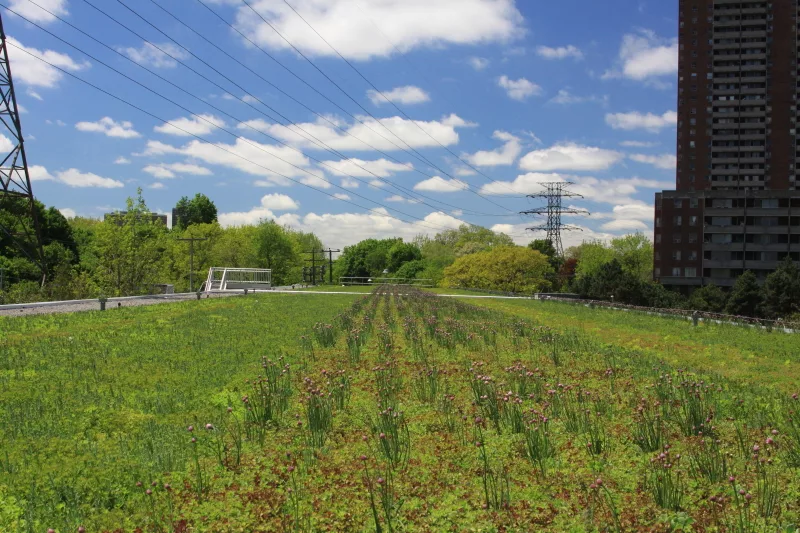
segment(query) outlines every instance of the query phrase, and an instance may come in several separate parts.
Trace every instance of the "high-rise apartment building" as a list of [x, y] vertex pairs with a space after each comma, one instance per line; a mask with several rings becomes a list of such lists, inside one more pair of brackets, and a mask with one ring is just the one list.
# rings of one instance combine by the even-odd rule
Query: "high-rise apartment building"
[[729, 287], [746, 269], [754, 272], [760, 280], [766, 277], [787, 254], [800, 261], [800, 193], [795, 189], [800, 152], [800, 128], [797, 123], [799, 53], [798, 48], [798, 0], [679, 0], [679, 50], [676, 190], [657, 192], [655, 202], [655, 249], [654, 278], [666, 286], [687, 288], [711, 283]]

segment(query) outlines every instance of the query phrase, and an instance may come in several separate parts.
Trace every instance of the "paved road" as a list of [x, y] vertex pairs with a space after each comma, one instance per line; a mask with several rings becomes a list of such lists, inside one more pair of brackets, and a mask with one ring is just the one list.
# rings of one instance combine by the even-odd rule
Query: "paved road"
[[[34, 304], [23, 304], [12, 306], [4, 306], [11, 309], [0, 306], [0, 316], [20, 316], [59, 313], [68, 313], [84, 311], [95, 311], [100, 309], [99, 301], [95, 300], [61, 302], [42, 306]], [[148, 298], [109, 298], [106, 307], [109, 311], [123, 307], [134, 307], [170, 303], [178, 301], [196, 300], [196, 293], [180, 294], [168, 297], [160, 296]], [[208, 295], [203, 294], [203, 298], [217, 298], [243, 295], [238, 291], [237, 293], [216, 293]]]

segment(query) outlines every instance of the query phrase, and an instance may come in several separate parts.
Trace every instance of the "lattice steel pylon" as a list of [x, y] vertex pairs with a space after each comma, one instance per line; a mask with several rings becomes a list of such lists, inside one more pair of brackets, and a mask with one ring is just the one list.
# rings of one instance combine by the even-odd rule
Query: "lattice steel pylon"
[[527, 228], [530, 231], [546, 231], [547, 239], [551, 243], [559, 257], [563, 256], [563, 247], [561, 239], [561, 231], [583, 231], [579, 227], [562, 223], [561, 216], [567, 214], [578, 214], [589, 215], [588, 210], [563, 206], [563, 198], [583, 198], [582, 195], [569, 191], [568, 187], [574, 183], [568, 182], [546, 182], [541, 184], [545, 190], [540, 193], [526, 195], [530, 198], [542, 198], [547, 199], [547, 206], [519, 213], [524, 215], [547, 216], [547, 222], [543, 225]]
[[10, 148], [0, 146], [0, 214], [0, 237], [10, 239], [42, 272], [42, 283], [44, 283], [46, 270], [40, 226], [35, 206], [28, 165], [25, 151], [18, 108], [10, 66], [6, 36], [3, 25], [2, 16], [0, 16], [0, 131], [10, 142]]

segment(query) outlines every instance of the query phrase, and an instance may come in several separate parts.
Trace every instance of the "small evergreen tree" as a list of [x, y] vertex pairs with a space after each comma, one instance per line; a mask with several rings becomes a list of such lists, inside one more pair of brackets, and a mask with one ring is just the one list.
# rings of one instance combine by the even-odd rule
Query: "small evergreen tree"
[[800, 311], [800, 270], [788, 255], [777, 269], [767, 277], [763, 289], [764, 298], [763, 307], [764, 315], [769, 318], [787, 317]]
[[708, 284], [694, 291], [691, 296], [689, 302], [689, 307], [694, 310], [709, 312], [720, 313], [724, 311], [727, 303], [728, 295], [719, 287], [713, 284]]
[[752, 317], [756, 317], [760, 316], [761, 308], [763, 299], [762, 294], [762, 289], [758, 284], [755, 274], [751, 271], [747, 271], [736, 280], [724, 311], [729, 314]]

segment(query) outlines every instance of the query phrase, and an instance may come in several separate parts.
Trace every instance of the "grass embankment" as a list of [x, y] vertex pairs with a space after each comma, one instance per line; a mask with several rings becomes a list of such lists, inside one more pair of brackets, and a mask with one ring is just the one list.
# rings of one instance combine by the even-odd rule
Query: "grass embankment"
[[75, 531], [76, 524], [91, 524], [90, 532], [129, 527], [142, 495], [135, 484], [141, 480], [164, 479], [164, 473], [175, 472], [172, 484], [179, 486], [193, 451], [187, 446], [186, 425], [216, 419], [230, 402], [239, 402], [245, 379], [259, 375], [261, 355], [275, 356], [297, 345], [297, 339], [315, 321], [328, 321], [354, 298], [347, 296], [258, 295], [232, 299], [215, 299], [86, 313], [0, 318], [0, 532], [11, 533], [15, 530], [37, 532], [60, 526], [59, 533]]
[[[600, 311], [569, 318], [570, 307], [519, 301], [459, 300], [406, 291], [361, 297], [349, 295], [265, 295], [86, 314], [15, 319], [0, 322], [5, 359], [0, 360], [0, 464], [0, 530], [75, 532], [80, 524], [92, 532], [176, 532], [371, 531], [580, 532], [613, 531], [794, 532], [800, 516], [800, 427], [793, 414], [800, 403], [750, 372], [758, 386], [692, 370], [680, 352], [642, 342], [657, 327], [683, 346], [680, 330], [691, 326], [660, 319], [622, 327], [615, 342], [600, 336], [614, 327]], [[756, 341], [724, 331], [708, 344], [737, 351]]]
[[574, 330], [590, 336], [608, 344], [646, 353], [674, 366], [712, 373], [734, 380], [771, 387], [790, 393], [800, 392], [800, 334], [792, 334], [749, 327], [701, 322], [697, 328], [684, 318], [671, 318], [648, 315], [642, 313], [590, 308], [581, 305], [530, 300], [478, 300], [471, 303], [534, 320], [561, 330]]

